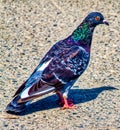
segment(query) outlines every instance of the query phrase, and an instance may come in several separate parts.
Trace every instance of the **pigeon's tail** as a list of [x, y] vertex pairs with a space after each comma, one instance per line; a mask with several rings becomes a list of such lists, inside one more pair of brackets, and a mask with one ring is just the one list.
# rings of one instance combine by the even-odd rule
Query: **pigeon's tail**
[[6, 108], [6, 112], [12, 114], [18, 114], [24, 111], [26, 107], [26, 106], [28, 103], [29, 102], [24, 102], [20, 103], [18, 102], [20, 98], [20, 96], [18, 95], [14, 97], [12, 101], [8, 104]]

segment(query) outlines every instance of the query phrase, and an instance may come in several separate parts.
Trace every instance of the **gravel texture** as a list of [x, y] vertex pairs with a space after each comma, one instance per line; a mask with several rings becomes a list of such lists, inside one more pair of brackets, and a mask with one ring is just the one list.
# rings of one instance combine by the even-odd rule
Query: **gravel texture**
[[[0, 3], [0, 69], [0, 129], [3, 130], [119, 130], [120, 128], [120, 1], [118, 0], [45, 0], [1, 0]], [[110, 23], [109, 27], [104, 25], [98, 26], [95, 30], [93, 38], [91, 56], [91, 60], [88, 68], [75, 84], [69, 96], [73, 98], [74, 102], [78, 108], [73, 110], [61, 110], [57, 102], [58, 99], [56, 95], [52, 93], [44, 96], [35, 101], [25, 110], [27, 111], [18, 117], [4, 114], [5, 108], [12, 98], [12, 96], [20, 85], [28, 78], [38, 64], [40, 60], [54, 43], [68, 36], [81, 22], [86, 15], [92, 11], [99, 11], [103, 13], [106, 18]], [[9, 116], [10, 116], [14, 119], [9, 119]]]

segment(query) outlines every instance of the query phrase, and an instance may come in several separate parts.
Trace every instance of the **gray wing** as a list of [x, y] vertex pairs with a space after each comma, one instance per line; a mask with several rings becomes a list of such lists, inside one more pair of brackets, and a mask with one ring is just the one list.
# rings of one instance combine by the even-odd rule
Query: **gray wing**
[[52, 60], [50, 64], [45, 68], [42, 74], [42, 80], [55, 86], [58, 87], [61, 85], [71, 81], [72, 80], [76, 79], [77, 78], [83, 73], [87, 66], [89, 62], [89, 55], [82, 47], [74, 46], [65, 51], [64, 49], [64, 54], [59, 55], [53, 59]]

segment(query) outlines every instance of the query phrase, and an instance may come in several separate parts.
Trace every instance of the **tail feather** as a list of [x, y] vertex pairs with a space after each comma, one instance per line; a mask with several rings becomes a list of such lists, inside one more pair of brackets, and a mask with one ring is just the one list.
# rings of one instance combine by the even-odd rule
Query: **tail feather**
[[18, 89], [13, 96], [14, 97], [20, 93], [21, 91], [22, 93], [22, 91], [26, 86], [25, 85], [27, 81], [23, 83]]
[[13, 100], [7, 105], [6, 110], [7, 113], [16, 114], [23, 112], [25, 110], [27, 102], [19, 103], [18, 102], [19, 98], [20, 100], [20, 96], [18, 95], [16, 96], [15, 96]]
[[32, 86], [26, 87], [26, 82], [22, 84], [16, 92], [14, 96], [12, 101], [7, 105], [6, 110], [7, 113], [16, 114], [18, 114], [19, 112], [19, 114], [24, 111], [26, 107], [29, 103], [30, 102], [34, 99], [46, 94], [51, 92], [54, 91], [55, 91], [55, 87], [49, 84], [46, 84], [46, 82], [42, 80], [39, 80], [39, 81], [33, 84]]

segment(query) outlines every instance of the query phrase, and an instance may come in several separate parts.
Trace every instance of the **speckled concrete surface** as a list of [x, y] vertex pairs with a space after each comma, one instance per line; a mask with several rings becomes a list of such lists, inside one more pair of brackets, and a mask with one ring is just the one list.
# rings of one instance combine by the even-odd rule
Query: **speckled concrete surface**
[[[0, 5], [0, 77], [0, 129], [3, 130], [43, 130], [41, 129], [48, 130], [120, 130], [120, 1], [118, 0], [71, 0], [33, 0], [1, 0]], [[102, 12], [110, 23], [110, 27], [104, 26], [99, 26], [95, 29], [92, 45], [91, 61], [88, 68], [84, 74], [79, 79], [74, 86], [70, 94], [78, 108], [74, 110], [61, 110], [57, 103], [57, 96], [51, 93], [51, 94], [42, 97], [27, 108], [25, 113], [16, 119], [4, 119], [2, 115], [4, 114], [4, 109], [11, 99], [18, 86], [22, 84], [33, 71], [36, 66], [38, 65], [39, 61], [52, 45], [59, 40], [64, 38], [70, 34], [79, 24], [88, 13], [95, 10]]]

